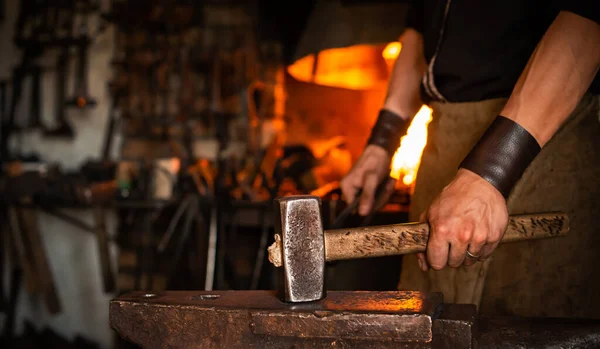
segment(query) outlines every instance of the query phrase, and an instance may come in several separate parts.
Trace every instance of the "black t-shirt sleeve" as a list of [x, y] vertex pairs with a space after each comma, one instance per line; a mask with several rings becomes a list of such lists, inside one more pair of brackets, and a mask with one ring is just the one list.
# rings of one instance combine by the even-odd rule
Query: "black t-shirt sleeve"
[[554, 0], [558, 9], [561, 11], [568, 11], [589, 19], [594, 21], [600, 24], [600, 0]]
[[424, 0], [412, 0], [409, 6], [407, 13], [406, 24], [406, 28], [411, 28], [419, 32], [419, 33], [423, 33], [424, 29]]

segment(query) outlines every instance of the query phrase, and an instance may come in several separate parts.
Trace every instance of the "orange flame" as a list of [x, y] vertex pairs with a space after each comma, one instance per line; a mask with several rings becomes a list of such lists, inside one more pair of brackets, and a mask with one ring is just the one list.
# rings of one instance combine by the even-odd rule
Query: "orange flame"
[[352, 46], [327, 49], [319, 52], [318, 55], [310, 54], [296, 61], [287, 67], [287, 71], [294, 79], [305, 82], [314, 83], [319, 85], [356, 90], [369, 90], [388, 80], [388, 71], [387, 60], [381, 58], [382, 50], [380, 45], [356, 45]]
[[401, 50], [402, 46], [400, 42], [391, 42], [386, 45], [386, 46], [382, 52], [382, 57], [387, 60], [395, 60], [398, 56]]
[[432, 119], [432, 109], [423, 105], [412, 121], [405, 136], [401, 138], [400, 146], [395, 153], [392, 159], [392, 167], [390, 176], [398, 180], [401, 179], [404, 185], [409, 186], [415, 183], [417, 171], [419, 167], [423, 150], [427, 142], [427, 128]]

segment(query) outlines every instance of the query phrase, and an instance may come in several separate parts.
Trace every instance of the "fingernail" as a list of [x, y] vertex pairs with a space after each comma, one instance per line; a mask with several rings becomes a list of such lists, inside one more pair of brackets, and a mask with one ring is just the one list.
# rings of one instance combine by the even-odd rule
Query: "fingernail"
[[423, 262], [419, 257], [418, 260], [419, 268], [422, 270], [424, 270], [424, 266]]

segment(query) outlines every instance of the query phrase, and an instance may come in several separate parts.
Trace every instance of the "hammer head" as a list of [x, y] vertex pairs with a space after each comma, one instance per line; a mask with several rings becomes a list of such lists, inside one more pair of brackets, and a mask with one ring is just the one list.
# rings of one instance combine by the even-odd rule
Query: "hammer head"
[[282, 276], [280, 295], [283, 300], [289, 302], [305, 302], [318, 300], [325, 297], [324, 277], [325, 267], [325, 250], [324, 233], [321, 218], [321, 202], [318, 196], [292, 196], [276, 199], [275, 232], [281, 236]]

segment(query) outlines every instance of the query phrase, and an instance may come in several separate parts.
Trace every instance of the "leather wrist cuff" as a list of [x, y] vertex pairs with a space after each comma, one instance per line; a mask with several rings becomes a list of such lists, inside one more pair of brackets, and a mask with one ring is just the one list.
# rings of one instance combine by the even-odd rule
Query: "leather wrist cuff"
[[507, 199], [515, 184], [521, 177], [526, 169], [542, 148], [531, 134], [517, 123], [503, 116], [498, 116], [487, 130], [479, 141], [459, 166], [477, 174], [497, 188], [503, 196]]
[[400, 144], [400, 138], [406, 133], [409, 123], [398, 115], [386, 109], [381, 109], [376, 122], [371, 131], [370, 137], [367, 143], [369, 145], [377, 145], [384, 148], [392, 157]]

